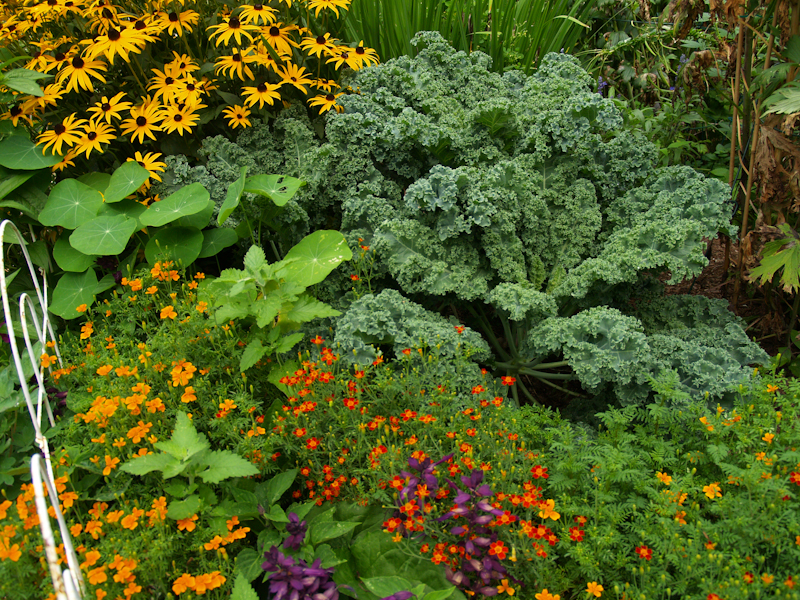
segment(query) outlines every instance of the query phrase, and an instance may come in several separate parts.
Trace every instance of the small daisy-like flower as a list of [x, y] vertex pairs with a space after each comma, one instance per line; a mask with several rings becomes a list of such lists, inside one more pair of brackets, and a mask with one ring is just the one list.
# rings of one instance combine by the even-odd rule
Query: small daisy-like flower
[[[151, 152], [143, 155], [137, 150], [133, 158], [129, 157], [127, 161], [136, 161], [141, 166], [150, 172], [151, 178], [161, 182], [161, 178], [158, 173], [164, 171], [166, 167], [166, 163], [157, 160], [163, 154]], [[151, 293], [149, 288], [147, 293]], [[153, 293], [158, 290], [156, 289]]]
[[313, 37], [307, 37], [302, 40], [300, 45], [302, 50], [306, 52], [310, 56], [316, 56], [321, 59], [323, 53], [328, 54], [335, 46], [336, 38], [331, 38], [329, 33], [325, 33], [322, 35]]
[[248, 64], [256, 61], [256, 57], [251, 54], [249, 50], [244, 52], [234, 51], [232, 55], [219, 57], [215, 64], [215, 74], [221, 73], [231, 78], [235, 75], [242, 81], [254, 79], [254, 75]]
[[279, 66], [275, 72], [281, 77], [282, 82], [294, 86], [305, 94], [307, 93], [306, 85], [310, 85], [314, 83], [304, 67], [299, 67], [294, 64], [290, 63], [285, 66]]
[[336, 13], [337, 18], [340, 17], [338, 8], [348, 9], [351, 0], [309, 0], [308, 5], [312, 10], [315, 10], [315, 17], [318, 17], [320, 12], [325, 9], [329, 9]]
[[168, 12], [163, 12], [159, 14], [160, 18], [158, 24], [159, 28], [166, 29], [170, 36], [177, 34], [180, 38], [184, 32], [191, 33], [194, 26], [198, 21], [200, 15], [196, 12], [192, 10], [186, 10], [179, 13], [174, 11]]
[[641, 558], [645, 560], [650, 561], [652, 557], [652, 549], [651, 549], [644, 545], [635, 548], [636, 554]]
[[186, 107], [181, 108], [181, 105], [170, 105], [163, 110], [161, 114], [162, 120], [160, 124], [162, 131], [169, 133], [176, 132], [182, 136], [184, 132], [191, 133], [192, 129], [197, 123], [200, 116]]
[[87, 119], [77, 119], [75, 113], [67, 117], [60, 123], [49, 129], [40, 135], [37, 140], [40, 145], [44, 142], [43, 155], [51, 145], [55, 154], [62, 154], [62, 145], [69, 147], [73, 146], [81, 139]]
[[357, 56], [352, 48], [345, 46], [338, 46], [331, 50], [331, 58], [326, 61], [326, 64], [334, 63], [334, 67], [337, 71], [343, 65], [348, 65], [352, 70], [357, 70], [361, 68], [362, 64], [361, 60]]
[[336, 101], [343, 93], [336, 94], [328, 93], [329, 94], [315, 96], [309, 100], [308, 105], [314, 107], [319, 107], [319, 112], [321, 114], [333, 108], [338, 112], [343, 112], [343, 107], [337, 105]]
[[172, 305], [169, 305], [162, 308], [160, 312], [160, 317], [162, 320], [168, 318], [173, 320], [177, 317], [177, 313]]
[[280, 100], [280, 94], [278, 91], [282, 84], [261, 83], [254, 87], [244, 87], [242, 93], [245, 97], [244, 104], [248, 106], [253, 106], [257, 103], [261, 109], [264, 104], [273, 105], [275, 100]]
[[84, 152], [87, 159], [94, 149], [101, 154], [104, 150], [101, 144], [108, 144], [116, 138], [113, 126], [106, 123], [95, 121], [90, 121], [86, 127], [84, 135], [76, 144], [74, 150], [77, 155]]
[[79, 56], [76, 56], [60, 70], [55, 81], [60, 84], [67, 82], [64, 90], [68, 93], [73, 90], [77, 91], [81, 89], [89, 91], [94, 91], [92, 78], [104, 83], [107, 83], [101, 72], [106, 71], [107, 67], [103, 61], [97, 60], [85, 59]]
[[87, 57], [93, 59], [102, 54], [106, 57], [111, 65], [113, 65], [115, 56], [119, 55], [125, 62], [129, 62], [129, 53], [140, 53], [149, 40], [154, 42], [155, 38], [147, 34], [143, 31], [125, 27], [118, 29], [111, 25], [105, 35], [101, 35], [97, 37], [87, 50]]
[[135, 107], [130, 110], [130, 118], [122, 122], [121, 126], [123, 135], [132, 134], [132, 142], [137, 140], [141, 143], [144, 143], [145, 135], [154, 141], [156, 139], [154, 133], [160, 131], [161, 112], [157, 104], [152, 102], [145, 102], [142, 106]]
[[233, 129], [240, 126], [244, 128], [252, 125], [248, 117], [251, 113], [248, 108], [236, 105], [222, 111], [222, 114], [229, 120], [228, 122], [229, 126]]
[[380, 62], [377, 54], [374, 49], [363, 46], [363, 41], [361, 41], [357, 47], [353, 48], [353, 53], [355, 56], [355, 60], [359, 62], [359, 68], [366, 66], [376, 65]]
[[604, 590], [603, 586], [594, 581], [588, 583], [586, 591], [587, 593], [599, 598]]
[[207, 31], [213, 31], [207, 38], [212, 39], [216, 37], [216, 46], [223, 44], [227, 46], [233, 37], [239, 47], [242, 45], [242, 37], [246, 38], [248, 42], [253, 42], [253, 37], [250, 32], [254, 33], [260, 30], [258, 26], [245, 23], [235, 16], [231, 17], [219, 24], [207, 28]]
[[109, 100], [106, 96], [102, 97], [101, 101], [97, 102], [94, 106], [89, 108], [88, 112], [92, 114], [94, 120], [104, 120], [111, 125], [112, 119], [122, 119], [121, 112], [125, 110], [129, 110], [132, 106], [131, 102], [121, 100], [125, 97], [125, 92], [119, 92]]
[[256, 4], [254, 5], [242, 5], [242, 9], [239, 16], [242, 22], [246, 24], [252, 24], [256, 25], [261, 24], [267, 25], [275, 22], [277, 10], [263, 4]]
[[277, 54], [285, 56], [290, 55], [292, 51], [292, 47], [300, 47], [288, 35], [298, 27], [292, 25], [280, 27], [276, 24], [271, 26], [262, 34], [264, 39], [271, 45]]

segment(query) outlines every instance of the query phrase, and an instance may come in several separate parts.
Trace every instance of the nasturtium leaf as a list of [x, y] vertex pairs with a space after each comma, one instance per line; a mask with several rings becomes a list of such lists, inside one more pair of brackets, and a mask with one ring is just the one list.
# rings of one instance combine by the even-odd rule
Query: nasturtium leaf
[[90, 268], [82, 273], [66, 273], [59, 280], [52, 294], [52, 300], [49, 307], [50, 312], [68, 320], [82, 316], [75, 308], [83, 304], [92, 305], [98, 281], [94, 270]]
[[111, 203], [119, 202], [140, 188], [150, 177], [150, 172], [135, 161], [127, 161], [117, 168], [111, 176], [108, 186], [104, 193], [105, 203]]
[[259, 470], [249, 461], [230, 451], [217, 451], [209, 453], [204, 459], [204, 462], [210, 466], [206, 469], [197, 474], [204, 482], [214, 484], [226, 479], [233, 477], [248, 477], [258, 474]]
[[173, 501], [168, 505], [167, 516], [172, 519], [177, 520], [185, 519], [190, 517], [198, 512], [201, 506], [200, 497], [196, 494], [180, 501]]
[[285, 259], [299, 259], [280, 268], [279, 276], [298, 284], [308, 287], [322, 281], [343, 261], [352, 259], [352, 253], [344, 237], [340, 232], [333, 230], [318, 230], [307, 236], [286, 253]]
[[206, 208], [210, 197], [208, 191], [199, 183], [194, 183], [183, 188], [164, 199], [150, 205], [140, 218], [143, 225], [150, 226], [162, 226], [182, 217], [195, 214]]
[[146, 209], [144, 205], [132, 199], [125, 199], [121, 201], [111, 204], [104, 204], [96, 216], [106, 216], [123, 215], [136, 220], [136, 230], [145, 228], [138, 219]]
[[50, 167], [60, 162], [61, 157], [50, 153], [43, 154], [42, 150], [42, 146], [38, 146], [26, 136], [18, 135], [13, 135], [1, 141], [0, 142], [0, 165], [10, 169], [29, 170], [33, 170]]
[[0, 168], [0, 199], [5, 198], [10, 193], [22, 185], [36, 173], [34, 171], [14, 172]]
[[117, 282], [115, 281], [113, 273], [108, 273], [99, 280], [97, 285], [95, 289], [95, 295], [99, 295], [103, 292], [116, 286]]
[[70, 244], [65, 236], [61, 236], [56, 242], [53, 248], [53, 257], [59, 267], [65, 271], [72, 272], [82, 272], [93, 265], [97, 257], [91, 255], [87, 255], [73, 248]]
[[239, 204], [245, 185], [245, 179], [247, 171], [247, 166], [242, 166], [240, 177], [233, 183], [228, 188], [225, 199], [220, 209], [217, 221], [217, 225], [222, 225], [228, 218]]
[[224, 249], [237, 243], [239, 238], [234, 230], [227, 228], [217, 228], [213, 229], [203, 230], [203, 244], [198, 258], [205, 258], [214, 256]]
[[111, 175], [107, 173], [97, 172], [92, 172], [83, 175], [78, 178], [78, 181], [102, 193], [106, 191], [111, 180]]
[[43, 169], [32, 172], [32, 177], [9, 192], [6, 196], [0, 203], [0, 207], [5, 207], [20, 211], [28, 217], [33, 219], [38, 223], [38, 216], [44, 208], [48, 199], [48, 191], [51, 181], [51, 173], [49, 169]]
[[73, 179], [66, 179], [57, 184], [51, 191], [45, 207], [39, 215], [39, 221], [46, 226], [59, 226], [73, 230], [94, 218], [98, 213], [103, 205], [103, 199], [100, 193], [88, 186]]
[[79, 226], [70, 236], [70, 245], [77, 250], [85, 254], [94, 254], [103, 256], [120, 254], [124, 251], [130, 238], [137, 228], [137, 220], [123, 215], [115, 215], [113, 216], [99, 216]]
[[194, 214], [183, 217], [173, 222], [173, 225], [188, 227], [194, 227], [202, 230], [210, 224], [215, 206], [215, 204], [213, 200], [209, 198], [207, 205], [200, 211]]
[[171, 260], [185, 267], [189, 265], [197, 259], [202, 248], [204, 237], [201, 231], [195, 228], [181, 227], [169, 227], [158, 231], [151, 237], [145, 248], [145, 256], [149, 264], [162, 260]]
[[284, 206], [306, 182], [293, 177], [281, 175], [257, 175], [247, 178], [244, 187], [244, 192], [257, 194], [269, 197], [277, 206]]
[[358, 522], [329, 521], [316, 523], [311, 526], [311, 538], [314, 545], [333, 539], [340, 537], [351, 531], [361, 524]]

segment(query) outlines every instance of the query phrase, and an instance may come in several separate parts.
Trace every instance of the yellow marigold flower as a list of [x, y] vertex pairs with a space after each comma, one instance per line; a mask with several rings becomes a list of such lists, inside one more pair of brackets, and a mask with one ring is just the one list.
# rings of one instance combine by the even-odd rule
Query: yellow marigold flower
[[206, 311], [208, 306], [206, 302], [204, 301], [200, 301], [196, 307], [197, 311], [202, 313]]
[[716, 482], [703, 487], [703, 491], [708, 498], [712, 499], [721, 497], [721, 489], [718, 483]]
[[541, 591], [542, 592], [535, 595], [536, 600], [560, 600], [560, 595], [556, 594], [554, 595], [548, 592], [546, 588]]
[[93, 322], [87, 322], [82, 326], [81, 331], [80, 340], [88, 339], [93, 333]]
[[179, 595], [190, 589], [193, 590], [195, 586], [195, 577], [192, 576], [186, 573], [185, 573], [173, 582], [172, 589], [175, 594]]
[[160, 317], [162, 320], [168, 318], [173, 320], [177, 317], [177, 313], [172, 305], [169, 305], [161, 309], [160, 313]]
[[87, 573], [88, 580], [91, 585], [97, 585], [106, 581], [108, 578], [105, 572], [106, 566], [102, 566], [97, 568], [93, 569]]
[[76, 311], [81, 313], [86, 312], [88, 308], [87, 304], [84, 303], [76, 307]]
[[766, 433], [761, 439], [766, 442], [766, 443], [771, 444], [775, 436], [773, 433]]
[[588, 583], [587, 586], [586, 592], [595, 596], [599, 598], [604, 590], [603, 586], [594, 581]]
[[501, 579], [501, 585], [497, 587], [498, 593], [506, 593], [510, 596], [513, 596], [515, 593], [515, 589], [509, 585], [508, 579]]
[[115, 469], [120, 460], [119, 458], [106, 455], [105, 458], [105, 467], [102, 474], [106, 476], [110, 474], [111, 470]]
[[192, 402], [196, 400], [195, 389], [191, 386], [187, 386], [184, 391], [181, 397], [181, 402], [188, 403]]
[[177, 525], [179, 530], [193, 531], [196, 527], [195, 521], [198, 521], [198, 516], [199, 515], [195, 514], [187, 518], [177, 521]]
[[665, 473], [661, 472], [656, 472], [656, 476], [662, 483], [666, 485], [670, 485], [672, 480], [672, 477]]
[[96, 370], [96, 374], [103, 376], [107, 375], [113, 370], [113, 366], [111, 365], [104, 365], [100, 367]]

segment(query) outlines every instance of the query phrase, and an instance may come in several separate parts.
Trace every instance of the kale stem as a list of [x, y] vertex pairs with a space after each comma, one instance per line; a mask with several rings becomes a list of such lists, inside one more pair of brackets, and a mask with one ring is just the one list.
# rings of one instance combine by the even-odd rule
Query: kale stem
[[498, 354], [502, 357], [504, 361], [511, 361], [512, 357], [502, 348], [499, 342], [493, 333], [485, 317], [477, 312], [473, 306], [467, 305], [468, 310], [478, 321], [480, 326], [491, 345], [492, 345]]
[[583, 397], [582, 395], [562, 387], [544, 379], [539, 378], [542, 382], [550, 386], [570, 395], [577, 397]]
[[501, 315], [500, 318], [509, 348], [511, 355], [515, 357], [519, 355], [518, 353], [516, 344], [509, 325], [508, 319], [503, 315]]
[[550, 373], [532, 369], [520, 369], [519, 373], [536, 377], [542, 379], [551, 379], [568, 381], [576, 378], [573, 373]]

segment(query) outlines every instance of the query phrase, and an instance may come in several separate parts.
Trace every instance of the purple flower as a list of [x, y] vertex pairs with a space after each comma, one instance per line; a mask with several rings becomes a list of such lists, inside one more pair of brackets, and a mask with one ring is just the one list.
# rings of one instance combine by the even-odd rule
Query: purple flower
[[298, 515], [294, 513], [289, 513], [288, 517], [289, 521], [286, 526], [286, 531], [289, 535], [284, 542], [283, 548], [295, 550], [299, 549], [304, 540], [307, 529], [307, 525], [306, 521], [300, 521]]
[[416, 595], [409, 591], [400, 591], [388, 596], [381, 599], [382, 600], [407, 600]]
[[304, 560], [285, 555], [279, 551], [277, 546], [273, 546], [265, 555], [266, 561], [261, 565], [264, 571], [273, 573], [268, 578], [270, 591], [272, 600], [338, 600], [338, 591], [336, 583], [332, 579], [334, 568], [325, 569], [321, 567], [321, 560], [317, 559], [309, 566]]

